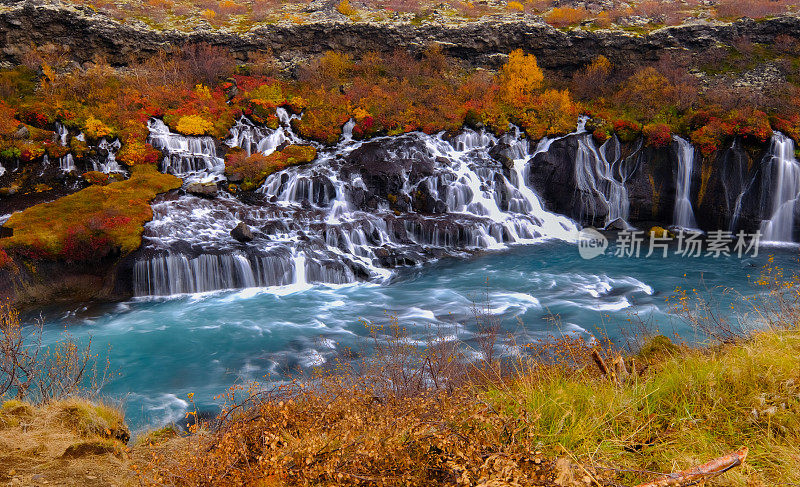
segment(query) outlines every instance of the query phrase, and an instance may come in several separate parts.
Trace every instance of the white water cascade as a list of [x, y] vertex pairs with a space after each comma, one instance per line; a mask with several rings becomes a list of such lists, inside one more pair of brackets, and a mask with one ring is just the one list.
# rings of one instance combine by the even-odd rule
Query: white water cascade
[[[577, 139], [578, 145], [575, 162], [575, 171], [576, 185], [579, 191], [583, 209], [593, 217], [603, 211], [607, 211], [605, 218], [606, 225], [618, 219], [627, 222], [629, 214], [629, 203], [628, 194], [619, 162], [619, 144], [615, 136], [607, 140], [600, 148], [596, 147], [592, 135], [584, 131], [585, 118], [579, 122]], [[605, 208], [597, 208], [598, 200]]]
[[677, 155], [678, 163], [676, 185], [676, 196], [674, 212], [674, 225], [684, 229], [693, 229], [697, 227], [691, 201], [691, 189], [692, 175], [695, 152], [693, 145], [688, 141], [678, 136], [672, 136], [678, 147]]
[[769, 152], [769, 160], [766, 165], [764, 178], [769, 184], [770, 191], [767, 199], [771, 201], [771, 208], [765, 208], [769, 218], [762, 221], [760, 230], [764, 241], [791, 242], [793, 236], [795, 207], [800, 196], [800, 165], [795, 157], [793, 140], [778, 132], [774, 132]]
[[[77, 170], [72, 153], [68, 153], [59, 159], [59, 167], [63, 172], [68, 173]], [[56, 140], [61, 146], [66, 147], [68, 144], [69, 131], [64, 125], [59, 122], [55, 122], [56, 136]]]
[[197, 137], [191, 137], [171, 132], [166, 124], [158, 119], [152, 119], [147, 123], [150, 134], [148, 141], [153, 147], [162, 151], [165, 155], [160, 167], [163, 172], [167, 172], [186, 179], [201, 179], [211, 174], [221, 174], [224, 170], [224, 159], [217, 156], [215, 140], [209, 136]]
[[124, 172], [124, 170], [116, 160], [116, 154], [121, 147], [121, 142], [117, 139], [109, 143], [104, 137], [98, 144], [98, 149], [106, 154], [104, 162], [99, 159], [92, 160], [93, 170], [103, 172], [107, 174], [114, 172]]
[[[318, 159], [309, 165], [292, 167], [269, 176], [263, 185], [245, 201], [222, 192], [212, 199], [186, 195], [153, 204], [154, 220], [146, 225], [142, 254], [134, 267], [134, 286], [136, 295], [165, 295], [247, 287], [302, 286], [315, 283], [342, 284], [363, 280], [381, 282], [391, 277], [396, 266], [417, 265], [447, 255], [465, 255], [471, 252], [551, 239], [575, 240], [578, 228], [572, 220], [546, 211], [536, 193], [527, 185], [527, 167], [534, 154], [547, 148], [548, 141], [541, 142], [534, 151], [518, 133], [502, 137], [514, 166], [506, 169], [488, 154], [501, 140], [488, 133], [465, 130], [452, 139], [419, 133], [379, 138], [366, 142], [352, 140], [350, 123], [336, 147], [318, 147]], [[235, 123], [227, 145], [269, 154], [285, 143], [312, 144], [293, 133], [288, 114], [280, 112], [281, 126], [274, 130], [255, 125], [244, 117]], [[191, 158], [202, 151], [204, 161], [221, 160], [211, 146], [168, 131], [159, 121], [150, 123], [151, 139], [166, 151], [162, 170], [188, 169], [178, 174], [194, 174]], [[229, 232], [241, 220], [253, 230], [255, 239], [245, 245], [234, 240]], [[200, 145], [198, 150], [188, 148], [192, 143]]]

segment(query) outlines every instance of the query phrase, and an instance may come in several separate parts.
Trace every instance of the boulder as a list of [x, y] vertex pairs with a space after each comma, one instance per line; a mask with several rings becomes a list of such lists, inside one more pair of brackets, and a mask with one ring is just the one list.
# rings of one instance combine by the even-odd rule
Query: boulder
[[15, 133], [14, 136], [15, 139], [20, 140], [28, 139], [30, 136], [30, 132], [28, 128], [24, 125], [20, 123], [19, 127]]
[[628, 223], [622, 218], [617, 218], [607, 224], [604, 228], [604, 230], [623, 231], [628, 229], [629, 227]]
[[230, 232], [232, 237], [238, 241], [244, 243], [252, 241], [254, 237], [252, 232], [248, 225], [243, 222], [239, 222], [234, 229]]
[[188, 193], [198, 196], [208, 197], [212, 197], [216, 195], [218, 188], [217, 183], [212, 181], [213, 182], [194, 182], [187, 185], [185, 189]]

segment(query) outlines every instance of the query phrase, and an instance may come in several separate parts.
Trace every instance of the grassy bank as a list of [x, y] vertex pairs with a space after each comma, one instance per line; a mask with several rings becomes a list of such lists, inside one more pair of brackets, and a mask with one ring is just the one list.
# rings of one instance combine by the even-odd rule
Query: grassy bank
[[[226, 411], [213, 433], [166, 441], [150, 448], [163, 451], [147, 468], [146, 476], [176, 485], [634, 485], [655, 479], [655, 472], [672, 472], [692, 467], [745, 446], [751, 450], [746, 464], [713, 480], [708, 485], [772, 485], [800, 482], [800, 333], [795, 329], [763, 332], [736, 343], [696, 349], [676, 347], [663, 338], [650, 342], [638, 355], [625, 358], [630, 375], [613, 380], [588, 360], [575, 367], [536, 365], [518, 373], [491, 368], [471, 370], [463, 384], [409, 395], [380, 380], [369, 386], [358, 377], [338, 372], [318, 377], [315, 388], [297, 386], [269, 394], [250, 394], [245, 402]], [[589, 350], [576, 342], [563, 342], [558, 346], [568, 354], [582, 354]], [[380, 367], [384, 373], [390, 368], [386, 362]]]

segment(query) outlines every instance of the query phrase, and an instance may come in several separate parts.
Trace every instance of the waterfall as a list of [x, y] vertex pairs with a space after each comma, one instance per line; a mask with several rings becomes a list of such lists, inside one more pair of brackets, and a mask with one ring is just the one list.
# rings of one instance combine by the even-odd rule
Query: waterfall
[[222, 289], [277, 286], [291, 284], [294, 271], [290, 258], [285, 255], [273, 255], [251, 256], [236, 254], [202, 254], [194, 258], [181, 254], [164, 254], [137, 261], [134, 267], [134, 291], [136, 295], [169, 295], [207, 292]]
[[105, 159], [101, 162], [99, 158], [94, 159], [92, 160], [93, 170], [106, 173], [107, 174], [114, 172], [125, 172], [116, 160], [116, 154], [121, 147], [121, 142], [117, 139], [110, 143], [103, 137], [98, 144], [98, 151], [105, 154]]
[[677, 155], [678, 163], [678, 168], [676, 182], [676, 196], [674, 212], [674, 222], [675, 226], [686, 229], [693, 229], [697, 226], [691, 202], [691, 188], [693, 165], [695, 153], [693, 145], [688, 141], [678, 136], [672, 136], [678, 147]]
[[74, 156], [70, 153], [69, 153], [64, 156], [60, 158], [59, 163], [60, 167], [63, 172], [71, 172], [77, 170], [74, 160]]
[[795, 206], [800, 196], [800, 166], [795, 158], [793, 140], [777, 131], [773, 133], [767, 161], [764, 167], [765, 187], [768, 191], [766, 200], [771, 200], [770, 208], [763, 208], [763, 214], [770, 216], [762, 221], [760, 230], [764, 241], [791, 242], [793, 237]]
[[[534, 148], [517, 131], [499, 139], [486, 131], [464, 130], [453, 138], [416, 132], [394, 137], [379, 137], [368, 142], [352, 140], [352, 121], [343, 127], [343, 135], [336, 146], [326, 147], [315, 144], [319, 155], [313, 163], [289, 168], [273, 174], [245, 202], [224, 192], [212, 199], [186, 195], [152, 204], [154, 219], [145, 226], [141, 256], [135, 264], [134, 285], [136, 295], [166, 295], [248, 287], [289, 286], [290, 291], [313, 283], [342, 284], [360, 281], [382, 282], [390, 278], [397, 266], [414, 266], [447, 255], [462, 256], [472, 252], [555, 238], [575, 241], [578, 226], [570, 219], [546, 211], [538, 195], [527, 185], [530, 160], [539, 152], [546, 150], [550, 142], [544, 139]], [[290, 124], [293, 116], [279, 110], [280, 127], [273, 129], [257, 125], [243, 117], [236, 122], [225, 144], [251, 152], [269, 153], [285, 143], [313, 144], [293, 134]], [[216, 152], [199, 140], [172, 133], [159, 120], [150, 121], [151, 143], [166, 150], [164, 171], [196, 170], [192, 157], [202, 154], [216, 168]], [[229, 232], [242, 220], [253, 230], [254, 240], [245, 244], [234, 241]], [[506, 168], [488, 154], [500, 142], [506, 147], [514, 164]]]
[[[59, 122], [55, 122], [56, 142], [64, 147], [68, 146], [68, 141], [69, 131], [64, 125]], [[59, 167], [63, 172], [68, 173], [77, 170], [74, 160], [73, 154], [69, 153], [59, 159]]]
[[[614, 177], [613, 163], [619, 158], [619, 147], [615, 136], [608, 140], [598, 149], [595, 145], [591, 134], [584, 133], [578, 135], [577, 140], [578, 145], [575, 162], [575, 171], [576, 185], [581, 195], [582, 209], [593, 217], [598, 214], [597, 200], [601, 203], [607, 211], [605, 221], [606, 225], [618, 219], [627, 221], [629, 210], [628, 192], [624, 184], [624, 178], [622, 174], [618, 174], [619, 180]], [[608, 150], [614, 150], [615, 154], [610, 162], [607, 158]], [[617, 170], [622, 170], [620, 165]]]
[[149, 134], [148, 142], [155, 148], [163, 151], [165, 155], [160, 167], [163, 172], [170, 173], [185, 179], [202, 179], [212, 174], [221, 175], [224, 171], [224, 159], [217, 156], [215, 140], [211, 137], [191, 137], [171, 132], [165, 123], [158, 119], [151, 119], [148, 123]]

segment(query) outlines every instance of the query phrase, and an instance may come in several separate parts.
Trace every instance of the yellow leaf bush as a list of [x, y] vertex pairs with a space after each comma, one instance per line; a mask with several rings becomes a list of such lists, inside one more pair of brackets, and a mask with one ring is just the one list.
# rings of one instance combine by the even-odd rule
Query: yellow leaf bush
[[186, 135], [207, 135], [213, 130], [213, 123], [198, 115], [187, 115], [180, 118], [177, 123], [175, 129], [179, 132]]

